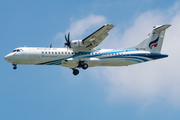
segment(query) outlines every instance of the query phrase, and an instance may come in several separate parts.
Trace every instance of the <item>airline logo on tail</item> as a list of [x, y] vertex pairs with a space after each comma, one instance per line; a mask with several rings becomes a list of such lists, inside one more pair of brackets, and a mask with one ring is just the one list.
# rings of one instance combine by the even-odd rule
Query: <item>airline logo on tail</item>
[[159, 36], [158, 38], [151, 42], [150, 41], [149, 48], [152, 50], [154, 50], [155, 46], [156, 48], [158, 44]]

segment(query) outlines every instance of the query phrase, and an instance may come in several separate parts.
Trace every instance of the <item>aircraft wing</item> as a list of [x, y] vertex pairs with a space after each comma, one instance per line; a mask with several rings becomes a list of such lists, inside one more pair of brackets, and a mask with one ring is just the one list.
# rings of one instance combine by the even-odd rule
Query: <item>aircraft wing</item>
[[82, 40], [83, 44], [87, 47], [84, 48], [91, 49], [92, 49], [101, 43], [108, 35], [108, 32], [115, 26], [112, 24], [106, 24], [104, 25], [96, 31], [87, 37]]

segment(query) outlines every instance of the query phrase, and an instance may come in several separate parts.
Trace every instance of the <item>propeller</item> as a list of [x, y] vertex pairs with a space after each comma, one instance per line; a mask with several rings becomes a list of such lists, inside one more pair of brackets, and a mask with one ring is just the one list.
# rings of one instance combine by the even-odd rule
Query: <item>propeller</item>
[[67, 46], [67, 48], [71, 48], [70, 42], [71, 44], [70, 37], [70, 32], [68, 33], [68, 38], [67, 38], [65, 33], [65, 37], [66, 43], [65, 42], [64, 46]]

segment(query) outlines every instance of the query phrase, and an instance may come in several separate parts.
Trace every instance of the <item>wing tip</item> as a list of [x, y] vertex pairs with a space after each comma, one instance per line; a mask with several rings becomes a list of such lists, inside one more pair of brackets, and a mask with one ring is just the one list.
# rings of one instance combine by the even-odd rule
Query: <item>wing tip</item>
[[106, 24], [103, 26], [113, 26], [114, 27], [116, 25], [110, 24]]

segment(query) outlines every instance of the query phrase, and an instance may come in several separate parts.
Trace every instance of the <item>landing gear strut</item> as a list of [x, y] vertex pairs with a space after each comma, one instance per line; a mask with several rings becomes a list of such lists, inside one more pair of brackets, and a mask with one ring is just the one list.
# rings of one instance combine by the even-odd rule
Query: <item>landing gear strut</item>
[[13, 69], [16, 70], [17, 68], [17, 64], [13, 63], [12, 65], [14, 66]]
[[73, 70], [73, 74], [76, 75], [80, 74], [79, 73], [79, 70], [77, 69], [71, 69]]

